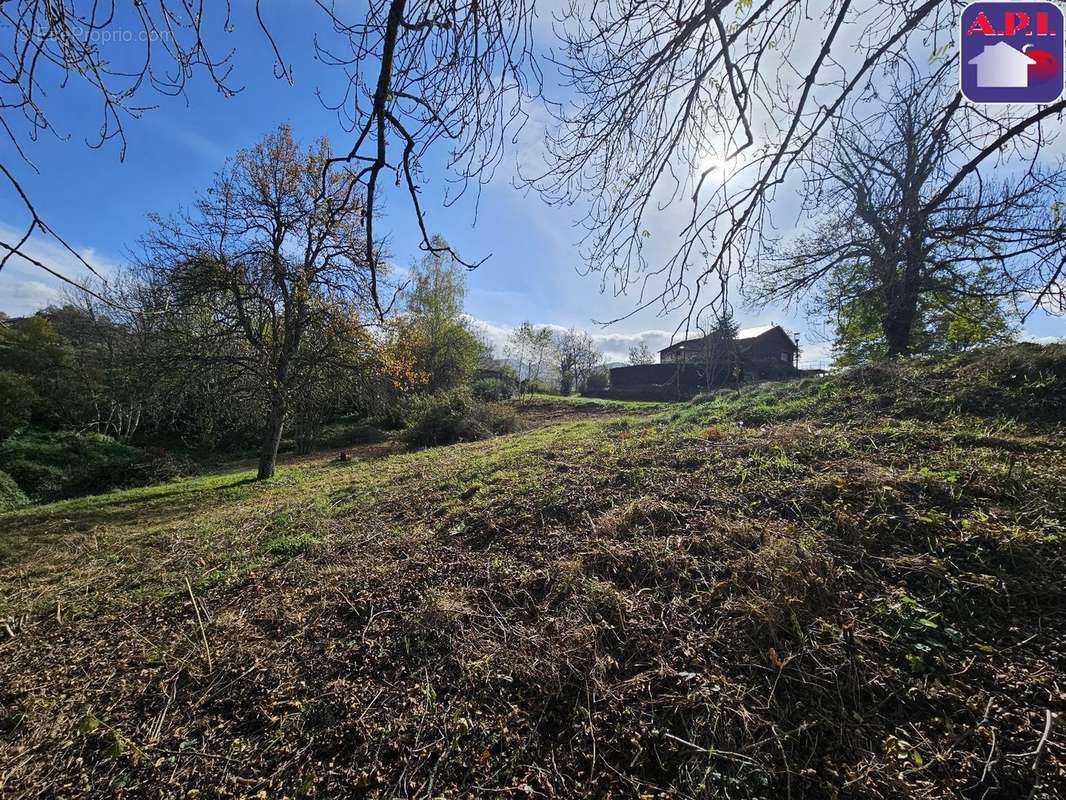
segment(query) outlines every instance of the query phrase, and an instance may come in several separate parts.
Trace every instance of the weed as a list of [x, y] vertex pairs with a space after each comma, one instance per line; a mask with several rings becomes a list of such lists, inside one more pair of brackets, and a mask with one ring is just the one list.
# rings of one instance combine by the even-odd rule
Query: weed
[[291, 559], [303, 553], [311, 546], [319, 541], [315, 536], [309, 533], [299, 533], [297, 534], [283, 534], [273, 537], [265, 542], [263, 547], [266, 552], [283, 559]]

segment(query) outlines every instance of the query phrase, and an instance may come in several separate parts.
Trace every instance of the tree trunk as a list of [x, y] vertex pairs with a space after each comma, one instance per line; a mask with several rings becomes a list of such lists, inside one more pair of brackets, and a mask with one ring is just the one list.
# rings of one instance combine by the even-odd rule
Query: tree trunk
[[885, 315], [882, 325], [887, 347], [887, 356], [891, 358], [910, 354], [915, 320], [917, 316], [920, 291], [923, 282], [921, 277], [925, 254], [922, 246], [927, 230], [927, 219], [915, 210], [918, 206], [918, 185], [909, 190], [903, 203], [913, 211], [906, 215], [906, 228], [908, 232], [902, 251], [902, 272], [896, 273], [894, 269], [886, 284], [885, 303]]
[[918, 315], [918, 278], [921, 262], [920, 258], [907, 254], [906, 265], [898, 274], [893, 266], [882, 279], [882, 297], [885, 303], [885, 314], [881, 322], [881, 329], [884, 334], [889, 358], [910, 354], [911, 337], [914, 333], [915, 319]]
[[562, 372], [560, 379], [560, 393], [564, 396], [568, 396], [572, 393], [573, 387], [573, 381], [569, 372]]
[[270, 478], [274, 475], [277, 455], [284, 426], [286, 409], [283, 397], [277, 394], [271, 397], [270, 411], [264, 436], [259, 462], [257, 479], [262, 480]]
[[913, 292], [900, 292], [889, 298], [882, 324], [882, 329], [886, 341], [888, 357], [906, 356], [910, 353], [912, 331], [917, 308], [917, 294]]

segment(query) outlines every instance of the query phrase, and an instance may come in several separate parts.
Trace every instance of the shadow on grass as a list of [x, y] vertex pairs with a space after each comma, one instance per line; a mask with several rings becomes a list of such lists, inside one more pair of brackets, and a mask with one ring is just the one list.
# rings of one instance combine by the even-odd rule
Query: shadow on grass
[[141, 532], [185, 518], [191, 518], [198, 512], [225, 502], [216, 493], [255, 484], [255, 477], [240, 477], [214, 485], [205, 485], [201, 477], [155, 487], [129, 490], [64, 501], [25, 510], [0, 518], [0, 528], [4, 534], [0, 539], [0, 555], [11, 564], [23, 562], [36, 551], [94, 531], [98, 528], [123, 527]]

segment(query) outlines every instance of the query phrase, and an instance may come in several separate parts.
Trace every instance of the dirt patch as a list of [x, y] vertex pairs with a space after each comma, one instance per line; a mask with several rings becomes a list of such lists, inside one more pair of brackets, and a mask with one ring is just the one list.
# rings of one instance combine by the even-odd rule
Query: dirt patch
[[544, 425], [576, 419], [609, 416], [648, 416], [661, 411], [662, 407], [653, 405], [639, 406], [590, 401], [555, 401], [539, 400], [514, 400], [513, 404], [523, 420], [533, 425]]

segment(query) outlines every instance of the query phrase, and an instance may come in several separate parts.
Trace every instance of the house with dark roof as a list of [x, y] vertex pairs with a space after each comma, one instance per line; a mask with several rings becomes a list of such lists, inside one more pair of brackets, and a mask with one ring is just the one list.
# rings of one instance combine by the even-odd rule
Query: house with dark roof
[[[735, 342], [736, 350], [742, 361], [753, 367], [771, 368], [771, 371], [777, 371], [778, 365], [794, 368], [798, 367], [799, 346], [780, 325], [772, 324], [738, 330]], [[672, 344], [659, 352], [660, 364], [681, 363], [706, 363], [708, 359], [708, 345], [709, 337], [702, 337]]]
[[700, 392], [745, 381], [783, 379], [798, 376], [799, 345], [780, 325], [772, 324], [739, 330], [732, 347], [725, 353], [714, 353], [708, 336], [675, 343], [660, 351], [660, 364], [616, 367], [610, 370], [610, 388], [602, 395], [616, 398], [672, 400], [689, 398]]

